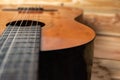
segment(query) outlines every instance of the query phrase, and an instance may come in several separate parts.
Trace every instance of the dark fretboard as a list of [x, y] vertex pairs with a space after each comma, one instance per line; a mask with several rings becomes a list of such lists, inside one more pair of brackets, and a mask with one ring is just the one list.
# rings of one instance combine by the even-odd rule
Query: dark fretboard
[[0, 38], [0, 80], [37, 80], [38, 60], [39, 51], [40, 47], [39, 45], [40, 41], [40, 26], [23, 26], [25, 27], [21, 26], [23, 27], [15, 26], [8, 26], [6, 30], [5, 30], [3, 34]]

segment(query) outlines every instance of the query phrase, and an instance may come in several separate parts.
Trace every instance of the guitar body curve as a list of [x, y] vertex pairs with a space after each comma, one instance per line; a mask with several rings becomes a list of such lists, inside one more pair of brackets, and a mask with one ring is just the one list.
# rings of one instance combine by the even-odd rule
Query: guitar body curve
[[[90, 70], [92, 63], [93, 44], [94, 36], [95, 38], [95, 33], [92, 29], [87, 26], [82, 24], [75, 20], [75, 19], [79, 14], [79, 16], [83, 14], [83, 11], [80, 9], [76, 8], [72, 8], [55, 6], [50, 6], [42, 5], [43, 8], [48, 9], [54, 9], [56, 10], [48, 11], [38, 11], [40, 12], [32, 11], [29, 12], [25, 11], [5, 11], [1, 10], [0, 13], [0, 26], [2, 26], [0, 29], [0, 35], [2, 35], [2, 34], [6, 28], [6, 24], [12, 21], [27, 20], [39, 21], [40, 22], [46, 24], [41, 28], [40, 43], [40, 47], [39, 66], [39, 73], [40, 77], [37, 79], [42, 80], [90, 80]], [[16, 9], [19, 6], [13, 5], [8, 5], [0, 7], [3, 9], [7, 7]], [[36, 7], [36, 5], [20, 5], [26, 7], [32, 6]], [[4, 18], [4, 22], [3, 20]]]
[[[82, 45], [87, 43], [94, 39], [95, 35], [95, 33], [92, 29], [87, 26], [80, 23], [75, 20], [76, 17], [83, 14], [83, 11], [81, 9], [65, 7], [53, 6], [42, 6], [45, 8], [50, 9], [54, 9], [58, 10], [53, 12], [52, 11], [48, 12], [36, 13], [31, 13], [23, 12], [25, 13], [20, 13], [13, 11], [2, 11], [1, 9], [0, 14], [1, 14], [0, 17], [1, 17], [0, 20], [1, 23], [0, 24], [2, 27], [0, 29], [0, 33], [1, 35], [5, 28], [7, 23], [11, 22], [12, 19], [12, 21], [25, 20], [33, 20], [42, 22], [46, 25], [42, 28], [42, 32], [41, 49], [42, 51], [55, 50], [69, 48]], [[18, 7], [14, 5], [12, 6], [6, 6], [10, 8], [16, 8]], [[27, 7], [32, 6], [37, 6], [35, 5], [20, 5], [23, 6]], [[14, 19], [12, 18], [17, 14], [19, 14]], [[4, 8], [2, 9], [6, 8], [6, 7], [2, 7]], [[3, 20], [4, 18], [4, 22]]]

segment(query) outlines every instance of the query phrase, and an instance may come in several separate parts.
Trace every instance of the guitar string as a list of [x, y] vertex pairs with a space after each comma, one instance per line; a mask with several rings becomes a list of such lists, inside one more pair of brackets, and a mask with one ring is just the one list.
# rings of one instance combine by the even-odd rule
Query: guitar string
[[[32, 79], [32, 76], [30, 76], [30, 77], [28, 76], [29, 77], [29, 80], [31, 79], [31, 80], [34, 80]], [[33, 54], [33, 56], [30, 56], [34, 58], [34, 56], [35, 54]], [[25, 56], [23, 56], [24, 58], [23, 59], [25, 59]], [[18, 79], [22, 80], [19, 77]], [[33, 73], [31, 72], [30, 73], [32, 73], [33, 76]], [[24, 62], [23, 60], [21, 61]], [[35, 43], [35, 42], [34, 42]], [[33, 49], [34, 49], [34, 48]], [[34, 60], [34, 59], [33, 59]], [[32, 68], [33, 69], [33, 68]], [[19, 75], [20, 76], [20, 75]], [[31, 78], [30, 77], [31, 77]]]
[[[32, 28], [33, 21], [32, 20], [30, 27], [29, 25], [29, 29], [26, 35], [27, 35], [26, 44], [28, 43], [29, 45], [28, 41], [30, 38], [29, 34], [30, 35], [29, 31], [30, 32]], [[24, 55], [22, 60], [21, 63], [21, 67], [24, 67], [24, 64], [26, 57], [27, 59], [27, 55]], [[19, 76], [19, 78], [17, 79], [22, 80], [21, 77], [22, 79], [21, 75], [23, 75], [23, 74], [21, 69]], [[27, 49], [27, 45], [25, 45], [25, 49]], [[29, 15], [29, 18], [31, 18], [31, 15]], [[28, 14], [29, 14], [28, 12], [27, 16], [28, 18]], [[28, 20], [26, 23], [27, 25]], [[28, 74], [27, 76], [29, 77]], [[28, 79], [29, 80], [32, 78]], [[26, 54], [25, 52], [24, 54]], [[31, 56], [31, 55], [30, 54], [30, 56]], [[30, 71], [30, 70], [29, 69], [29, 71]]]
[[[0, 54], [2, 57], [3, 53], [1, 51], [4, 47], [5, 43], [6, 43], [8, 38], [9, 38], [10, 34], [14, 28], [15, 27], [13, 27], [10, 32], [9, 32], [7, 37], [6, 38], [3, 43], [4, 44], [0, 46], [3, 46], [0, 48]], [[10, 26], [7, 26], [3, 33], [2, 34], [1, 38], [0, 36], [0, 41], [3, 40], [3, 36], [7, 34], [4, 34], [8, 31], [7, 30]], [[18, 16], [17, 12], [16, 14], [10, 21], [12, 21]], [[0, 79], [1, 78], [2, 70], [3, 70], [0, 65]], [[9, 25], [11, 25], [13, 23], [11, 22], [10, 23]], [[3, 63], [3, 62], [0, 64], [1, 66]], [[19, 6], [18, 4], [17, 8]]]
[[[1, 76], [4, 70], [5, 65], [7, 61], [9, 54], [9, 52], [12, 46], [11, 45], [14, 43], [11, 43], [11, 44], [6, 54], [0, 68], [0, 79], [1, 77]], [[6, 42], [8, 39], [10, 35], [10, 33], [7, 38], [4, 43], [6, 43]], [[17, 22], [17, 20], [13, 27], [15, 28], [15, 26]], [[9, 32], [11, 33], [13, 30], [13, 29]], [[19, 25], [18, 29], [21, 27]], [[15, 39], [16, 35], [16, 33], [14, 37]], [[12, 42], [14, 41], [14, 40], [13, 38]], [[18, 18], [17, 16], [16, 19]], [[10, 25], [9, 24], [9, 26], [10, 26]], [[19, 30], [17, 30], [17, 31], [18, 31]], [[4, 46], [4, 45], [3, 44], [3, 46]]]
[[[17, 18], [18, 18], [18, 17], [17, 16]], [[15, 27], [15, 26], [14, 25], [14, 27]]]
[[[19, 78], [18, 78], [18, 79], [22, 80]], [[29, 80], [31, 79], [30, 77]], [[24, 58], [23, 57], [23, 59], [24, 59]], [[33, 75], [33, 74], [32, 73], [32, 75]]]
[[[17, 80], [19, 80], [19, 79], [22, 80], [21, 78], [23, 77], [21, 77], [22, 75], [21, 75], [22, 74], [21, 71], [24, 71], [20, 69], [24, 69], [22, 68], [22, 65], [24, 62], [25, 59], [27, 58], [25, 57], [26, 56], [24, 52], [25, 52], [26, 46], [25, 44], [27, 43], [27, 40], [25, 41], [26, 43], [21, 46], [24, 46], [23, 52], [21, 54], [16, 54], [16, 56], [13, 57], [17, 59], [14, 59], [13, 65], [15, 64], [16, 60], [19, 60], [20, 58], [19, 57], [20, 57], [20, 55], [22, 55], [23, 54], [22, 58], [20, 63], [16, 63], [17, 64], [19, 65], [19, 67], [21, 67], [21, 68], [17, 69], [19, 71], [19, 75], [17, 75]], [[26, 31], [26, 26], [27, 26], [27, 20], [24, 27], [20, 27], [22, 29], [21, 34], [20, 33], [18, 33], [18, 36], [23, 34], [23, 36], [25, 35], [26, 37], [28, 37], [28, 34], [26, 34], [26, 32], [25, 32]], [[22, 11], [27, 13], [29, 8], [26, 9], [26, 11]], [[28, 17], [28, 14], [25, 15], [24, 18], [27, 18]], [[24, 37], [21, 37], [22, 39], [24, 39]], [[13, 44], [16, 44], [13, 42]], [[17, 49], [20, 50], [20, 48]], [[20, 30], [17, 30], [20, 31]], [[27, 16], [26, 15], [27, 15]], [[21, 23], [22, 24], [22, 23]], [[25, 31], [24, 30], [25, 30]], [[29, 31], [29, 30], [28, 30]], [[17, 37], [16, 37], [17, 38]], [[21, 43], [20, 43], [21, 44]]]
[[[17, 40], [17, 38], [19, 39], [20, 37], [17, 37], [20, 36], [23, 33], [23, 31], [25, 29], [25, 27], [20, 27], [22, 30], [21, 34], [19, 33], [18, 34], [15, 40]], [[19, 58], [21, 54], [20, 55], [16, 54], [16, 56], [14, 58], [16, 58], [16, 59], [14, 59], [13, 65], [14, 65], [14, 63], [16, 62], [16, 59], [19, 59]], [[26, 14], [24, 16], [25, 19], [27, 17]], [[20, 48], [18, 48], [18, 51], [20, 50]], [[13, 45], [16, 44], [13, 42]], [[27, 11], [28, 9], [25, 11], [27, 13]], [[20, 30], [17, 31], [20, 32]], [[26, 45], [24, 44], [25, 47]], [[25, 25], [27, 25], [27, 23]], [[24, 9], [23, 12], [24, 12]], [[23, 60], [24, 58], [22, 59]], [[22, 24], [22, 23], [21, 23]], [[22, 38], [22, 37], [21, 38]], [[19, 40], [20, 41], [20, 40]], [[15, 46], [14, 46], [15, 47]], [[17, 55], [18, 55], [18, 56]], [[20, 64], [20, 63], [19, 63]]]
[[[25, 57], [27, 57], [27, 56], [23, 56], [23, 58], [21, 62], [21, 68], [24, 65], [24, 62], [26, 58]], [[21, 80], [22, 77], [20, 77], [21, 76], [22, 72], [21, 72], [22, 70], [20, 71], [20, 75], [19, 75], [20, 78], [17, 78]], [[30, 78], [29, 80], [32, 79]], [[32, 25], [33, 22], [31, 24]], [[28, 47], [26, 46], [26, 47]], [[31, 26], [32, 27], [32, 26]], [[29, 29], [30, 29], [30, 28]], [[29, 33], [28, 33], [29, 34]], [[27, 49], [27, 48], [26, 49]], [[29, 76], [28, 76], [29, 77]]]
[[[11, 21], [10, 23], [5, 29], [3, 32], [1, 38], [0, 36], [0, 40], [2, 40], [4, 35], [7, 31], [7, 30], [10, 26], [12, 23]], [[16, 20], [15, 19], [16, 17], [20, 15], [17, 13], [16, 14], [10, 21]], [[0, 53], [2, 53], [1, 50], [2, 50], [0, 46]], [[4, 45], [6, 40], [3, 42], [3, 46]], [[11, 31], [14, 30], [12, 29], [16, 27], [14, 27], [13, 26]], [[10, 32], [8, 36], [9, 36], [11, 32]], [[20, 5], [16, 6], [19, 7], [19, 6]], [[16, 24], [16, 23], [15, 22], [15, 24]], [[6, 37], [6, 39], [7, 39], [7, 38]], [[2, 48], [3, 48], [3, 47], [2, 46]]]
[[[12, 46], [12, 44], [14, 45], [14, 41], [16, 40], [17, 36], [19, 33], [18, 33], [20, 30], [21, 29], [21, 26], [23, 24], [23, 19], [26, 17], [27, 14], [24, 14], [24, 16], [23, 17], [21, 16], [21, 19], [22, 20], [20, 24], [20, 26], [17, 26], [18, 28], [15, 36], [16, 36], [16, 38], [14, 37], [14, 41], [13, 40], [11, 46]], [[14, 56], [14, 62], [13, 62], [12, 66], [14, 66], [16, 61], [15, 58], [16, 57], [17, 60], [19, 60], [20, 58], [19, 58], [21, 54], [14, 54], [15, 56]], [[27, 13], [27, 10], [22, 10], [22, 12]], [[21, 70], [20, 70], [21, 68], [18, 69], [20, 73]], [[20, 48], [18, 48], [18, 52], [20, 50]], [[20, 63], [16, 63], [19, 64], [20, 66], [21, 62]], [[23, 29], [24, 29], [24, 26]], [[18, 78], [18, 79], [20, 79]], [[22, 18], [23, 18], [23, 19]], [[12, 49], [12, 48], [11, 48]], [[18, 56], [17, 56], [18, 55]], [[17, 58], [18, 58], [18, 59]], [[23, 58], [24, 59], [24, 58]], [[17, 77], [17, 76], [16, 76]]]
[[[30, 69], [31, 65], [30, 65], [33, 62], [31, 61], [31, 56], [34, 56], [32, 54], [35, 54], [35, 53], [32, 53], [32, 50], [31, 50], [31, 55], [29, 57], [30, 58], [30, 64], [29, 64], [30, 66], [29, 66], [29, 70], [28, 71], [29, 71], [29, 74], [27, 76], [28, 77], [28, 80], [34, 80], [32, 79], [32, 76], [29, 76], [30, 75], [30, 73], [33, 73], [33, 72], [31, 72], [31, 68]], [[32, 25], [33, 24], [33, 21], [32, 21], [30, 26], [31, 28], [34, 27]], [[33, 50], [34, 49], [34, 47], [32, 47], [35, 44], [35, 42], [33, 43], [33, 45], [31, 46]], [[30, 15], [30, 18], [32, 14]], [[30, 36], [29, 36], [29, 39], [30, 39]], [[32, 16], [32, 18], [34, 17]], [[34, 32], [32, 33], [33, 34]], [[34, 36], [32, 35], [32, 36]], [[34, 28], [35, 28], [35, 27]], [[31, 30], [30, 30], [31, 31]], [[30, 78], [31, 77], [31, 78]], [[20, 80], [21, 80], [21, 79]]]
[[[27, 45], [26, 45], [28, 39], [25, 40], [25, 44], [22, 45], [24, 46], [23, 53], [22, 52], [23, 56], [22, 57], [21, 63], [19, 64], [19, 66], [21, 69], [24, 69], [24, 68], [22, 68], [23, 67], [23, 65], [26, 58], [26, 51], [25, 51], [27, 48], [26, 48]], [[26, 21], [25, 26], [23, 28], [25, 32], [22, 33], [24, 34], [23, 36], [26, 36], [26, 38], [28, 38], [28, 34], [26, 34], [26, 33], [28, 29], [27, 29], [27, 27], [26, 27], [28, 22]], [[19, 70], [19, 76], [18, 76], [18, 80], [20, 79], [20, 80], [23, 80], [21, 79], [22, 78], [23, 73], [22, 74], [23, 70]], [[26, 19], [28, 17], [28, 14], [26, 15]], [[28, 7], [26, 11], [30, 9]], [[21, 38], [24, 39], [24, 38]], [[26, 29], [27, 29], [27, 30]], [[23, 40], [24, 41], [24, 40]], [[21, 54], [20, 55], [21, 55]]]
[[[31, 54], [32, 53], [30, 57], [30, 60], [31, 63], [29, 64], [30, 66], [29, 67], [29, 69], [28, 80], [35, 80], [31, 78], [33, 78], [33, 73], [34, 75], [33, 71], [30, 70], [33, 68], [30, 68], [32, 66], [30, 64], [34, 62], [32, 62], [32, 59], [31, 57], [34, 57], [34, 53], [35, 55], [36, 53], [35, 54], [33, 49], [35, 48], [32, 48]], [[32, 47], [35, 45], [35, 42], [33, 42], [34, 44], [33, 43]], [[35, 35], [35, 33], [33, 31], [34, 35]], [[35, 25], [34, 28], [36, 29]], [[32, 28], [32, 23], [31, 26]], [[31, 74], [32, 72], [32, 76]], [[31, 15], [32, 15], [32, 14], [31, 13]], [[34, 16], [35, 16], [35, 15], [34, 14]], [[34, 20], [34, 17], [33, 18]], [[33, 21], [32, 22], [33, 24]], [[36, 36], [34, 36], [34, 37], [35, 37]], [[34, 38], [34, 40], [35, 40], [35, 39]]]
[[[29, 75], [30, 77], [29, 77], [29, 80], [31, 76], [33, 76], [33, 79], [30, 80], [37, 80], [37, 76], [39, 76], [37, 75], [37, 71], [38, 71], [38, 58], [39, 58], [39, 52], [36, 53], [35, 57], [34, 57], [34, 52], [35, 50], [32, 50], [33, 52], [32, 56], [31, 56], [32, 61], [34, 61], [34, 58], [37, 59], [37, 60], [35, 60], [35, 61], [37, 61], [37, 62], [33, 62], [31, 63], [31, 66], [30, 66], [31, 68], [30, 69], [32, 69], [33, 71], [36, 71], [35, 73], [36, 75], [33, 75], [33, 73], [30, 73], [30, 75]], [[39, 28], [39, 29], [37, 29], [36, 33], [35, 33], [36, 39], [37, 39], [37, 37], [38, 36], [37, 33], [38, 33], [38, 30], [40, 31], [40, 33], [39, 33], [40, 35], [39, 35], [39, 41], [41, 40], [41, 26], [38, 25], [38, 22], [36, 23], [36, 28]], [[36, 14], [35, 19], [38, 21], [39, 21], [39, 19], [40, 17], [39, 17], [39, 13]], [[33, 47], [35, 47], [36, 46], [36, 44], [33, 45]], [[37, 10], [39, 12], [39, 9]], [[40, 49], [39, 47], [36, 47]], [[34, 70], [34, 69], [37, 69], [37, 70]], [[37, 58], [35, 58], [36, 56]], [[34, 40], [35, 43], [35, 40]], [[40, 44], [39, 44], [40, 47]], [[35, 49], [35, 48], [32, 48]], [[40, 30], [39, 29], [40, 29]]]
[[[4, 48], [7, 41], [10, 36], [11, 32], [14, 30], [15, 26], [13, 26], [9, 33], [8, 34], [8, 35], [4, 41], [2, 47], [0, 49], [0, 53], [2, 56], [2, 49]], [[10, 23], [6, 28], [4, 31], [2, 36], [1, 36], [3, 40], [3, 36], [6, 34], [4, 33], [8, 31], [6, 30], [11, 27], [9, 26], [13, 23], [11, 21]], [[17, 12], [16, 14], [10, 21], [16, 20], [14, 19], [20, 15], [18, 14]], [[1, 65], [0, 67], [0, 74], [1, 72]], [[18, 4], [17, 8], [19, 6]], [[16, 24], [16, 23], [15, 22], [15, 24]], [[3, 65], [3, 62], [2, 63]]]
[[[34, 72], [35, 70], [34, 69], [37, 69], [37, 68], [35, 68], [37, 65], [35, 66], [34, 63], [37, 63], [33, 61], [38, 61], [38, 58], [37, 58], [37, 60], [33, 60], [36, 59], [35, 57], [37, 56], [38, 57], [37, 53], [34, 53], [35, 50], [34, 50], [36, 45], [37, 33], [39, 32], [37, 31], [40, 26], [38, 27], [38, 22], [36, 23], [35, 30], [36, 30], [35, 35], [34, 36], [36, 37], [34, 40], [34, 42], [35, 44], [33, 45], [33, 48], [32, 48], [33, 50], [32, 50], [32, 54], [30, 58], [31, 58], [31, 63], [30, 66], [31, 68], [29, 68], [30, 70], [29, 71], [31, 71], [31, 72], [30, 72], [28, 77], [29, 77], [29, 80], [37, 80], [37, 75], [36, 76]], [[37, 19], [37, 21], [39, 20], [37, 18], [39, 14], [35, 16], [34, 14], [35, 18], [34, 18], [36, 20]], [[31, 69], [33, 70], [31, 71]], [[39, 8], [38, 11], [39, 11]], [[32, 24], [31, 25], [32, 26]], [[37, 70], [36, 70], [37, 71]], [[37, 73], [37, 72], [36, 72]], [[36, 78], [35, 77], [36, 77]], [[21, 79], [20, 80], [21, 80]]]
[[[30, 67], [33, 67], [28, 69], [31, 69], [28, 71], [30, 71], [32, 72], [30, 72], [28, 78], [29, 76], [29, 80], [35, 80], [37, 79], [34, 79], [34, 74], [33, 76], [34, 72], [33, 74], [34, 70], [33, 69], [34, 69], [36, 68], [31, 66], [34, 66], [34, 64], [32, 64], [36, 62], [32, 62], [31, 62], [30, 66], [31, 65]], [[34, 39], [34, 43], [35, 43], [33, 46], [34, 48], [32, 48], [33, 50], [32, 49], [31, 61], [34, 61], [35, 57], [34, 58], [35, 54], [36, 54], [38, 53], [34, 53], [35, 49], [34, 51], [35, 48], [36, 43], [35, 44], [36, 41], [36, 39]], [[36, 36], [37, 33], [37, 29], [38, 31], [37, 26], [37, 22], [35, 28], [36, 31], [34, 36], [36, 37], [37, 35]], [[37, 18], [36, 16], [35, 20]], [[32, 69], [32, 71], [30, 70]], [[35, 16], [35, 15], [34, 14], [34, 16]], [[32, 25], [31, 24], [31, 26], [32, 26]], [[33, 78], [33, 79], [32, 79], [32, 78]]]

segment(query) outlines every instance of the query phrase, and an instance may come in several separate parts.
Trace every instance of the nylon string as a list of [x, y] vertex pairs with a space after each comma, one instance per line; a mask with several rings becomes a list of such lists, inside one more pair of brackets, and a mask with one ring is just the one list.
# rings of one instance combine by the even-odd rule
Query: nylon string
[[[0, 67], [0, 78], [1, 78], [2, 73], [4, 72], [5, 64], [6, 64], [9, 54], [10, 49], [12, 48], [13, 43], [18, 32], [18, 30], [20, 29], [20, 26], [18, 27], [18, 29], [17, 29], [17, 33], [15, 34], [14, 39], [13, 39], [9, 49], [8, 50]], [[9, 37], [10, 37], [10, 35], [13, 30], [16, 27], [15, 25], [12, 28], [7, 38], [6, 38], [6, 40], [4, 41], [3, 46], [1, 47], [0, 52], [3, 52], [1, 51], [4, 48], [5, 44]], [[17, 20], [15, 24], [17, 23]], [[9, 26], [7, 28], [9, 28]], [[18, 18], [18, 17], [15, 17]], [[27, 11], [26, 12], [27, 13]], [[21, 23], [22, 24], [22, 22]], [[4, 33], [5, 33], [6, 31]], [[26, 15], [26, 14], [25, 15]], [[18, 15], [17, 15], [18, 16]], [[25, 16], [24, 17], [25, 17]], [[13, 19], [14, 19], [14, 18]]]
[[[33, 62], [31, 62], [30, 66], [31, 68], [30, 69], [32, 69], [32, 72], [35, 71], [36, 75], [34, 77], [32, 73], [30, 73], [30, 75], [29, 75], [30, 77], [29, 78], [33, 78], [32, 80], [37, 80], [37, 71], [38, 71], [38, 56], [39, 56], [39, 52], [37, 52], [35, 56], [37, 60], [36, 60], [36, 62], [34, 62], [34, 52], [35, 50], [32, 50], [33, 52], [32, 56], [31, 57], [32, 60], [31, 61], [33, 61]], [[41, 35], [41, 26], [38, 26], [38, 22], [37, 22], [35, 27], [38, 27], [39, 29], [36, 28], [37, 29], [34, 36], [36, 36], [36, 39], [37, 39], [37, 30], [39, 30], [40, 32], [38, 34], [40, 34], [39, 36], [39, 39], [41, 39], [41, 36], [40, 36]], [[38, 17], [39, 18], [39, 14], [38, 13], [36, 15], [34, 15], [34, 18], [36, 21], [39, 21]], [[36, 44], [33, 45], [33, 47], [35, 47], [36, 46]], [[34, 43], [35, 43], [35, 40], [34, 40]], [[32, 48], [35, 49], [35, 48]], [[39, 9], [38, 10], [39, 11]], [[40, 41], [40, 40], [39, 40]], [[40, 42], [39, 42], [40, 43]], [[38, 48], [39, 48], [39, 47]], [[36, 63], [37, 62], [37, 63]], [[36, 70], [35, 70], [36, 69]]]

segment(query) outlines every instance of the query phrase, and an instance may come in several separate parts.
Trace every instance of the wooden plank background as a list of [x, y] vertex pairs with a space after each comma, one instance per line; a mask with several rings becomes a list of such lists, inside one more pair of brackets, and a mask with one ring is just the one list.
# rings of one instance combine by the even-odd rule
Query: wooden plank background
[[91, 80], [120, 80], [120, 15], [119, 13], [115, 13], [111, 15], [110, 13], [110, 16], [108, 12], [108, 14], [103, 13], [105, 14], [93, 14], [89, 13], [89, 14], [84, 15], [84, 20], [86, 24], [90, 26], [95, 30], [97, 35], [95, 40], [94, 43], [95, 47], [94, 48], [94, 62], [92, 70], [92, 76]]

